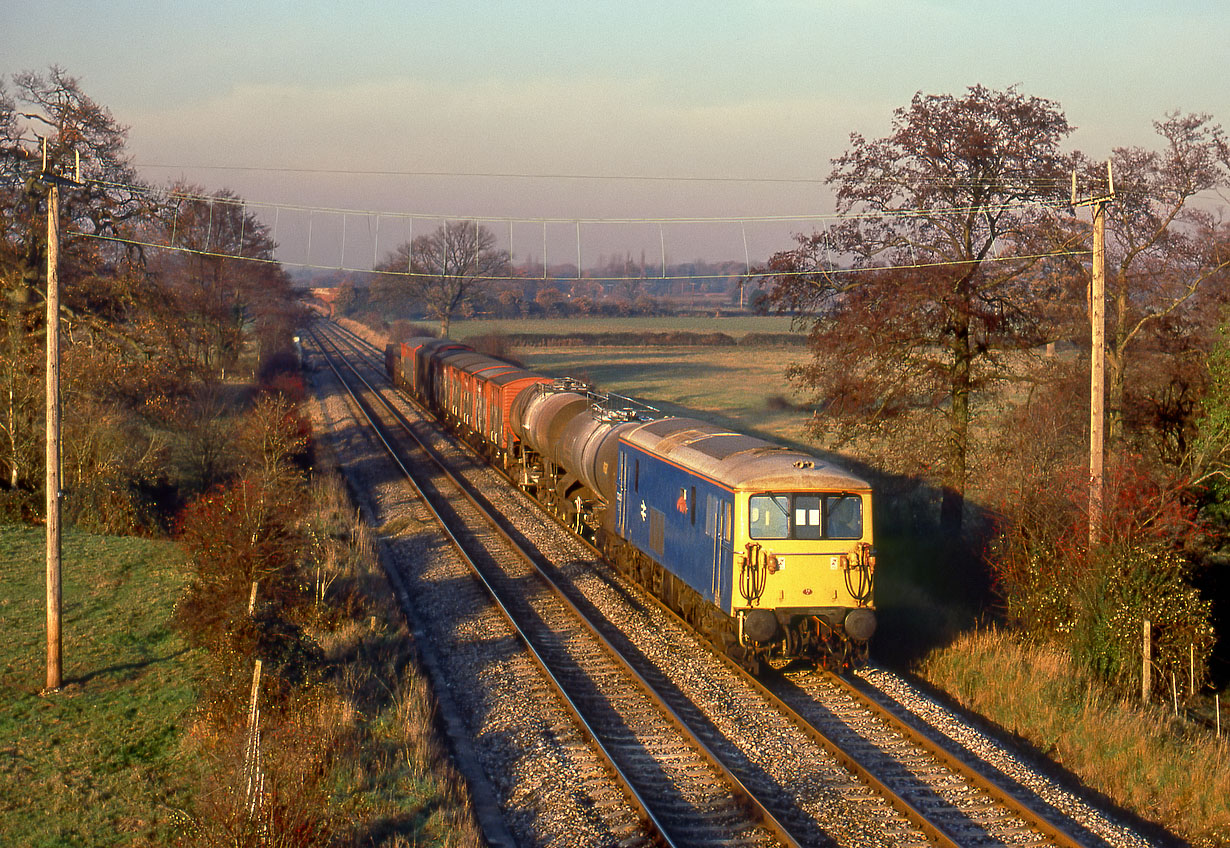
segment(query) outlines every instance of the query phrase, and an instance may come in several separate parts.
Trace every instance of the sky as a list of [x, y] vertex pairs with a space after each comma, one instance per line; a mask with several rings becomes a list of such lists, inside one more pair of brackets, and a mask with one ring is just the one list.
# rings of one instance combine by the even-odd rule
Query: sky
[[1076, 129], [1066, 145], [1100, 159], [1118, 146], [1158, 146], [1152, 123], [1173, 111], [1208, 113], [1230, 126], [1230, 5], [1221, 0], [1088, 2], [915, 0], [484, 0], [350, 0], [346, 3], [154, 0], [5, 0], [0, 6], [0, 77], [59, 64], [129, 129], [129, 151], [142, 177], [159, 185], [180, 178], [212, 190], [232, 188], [274, 229], [284, 262], [365, 269], [407, 237], [432, 230], [445, 218], [477, 218], [518, 258], [596, 264], [601, 256], [646, 255], [648, 260], [763, 259], [834, 208], [825, 179], [854, 131], [872, 139], [889, 133], [893, 114], [917, 93], [961, 95], [975, 83], [1057, 101]]

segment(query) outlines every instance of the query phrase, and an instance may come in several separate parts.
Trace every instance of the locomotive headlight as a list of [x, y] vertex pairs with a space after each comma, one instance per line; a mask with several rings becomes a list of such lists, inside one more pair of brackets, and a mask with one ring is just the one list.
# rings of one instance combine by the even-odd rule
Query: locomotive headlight
[[766, 559], [766, 566], [768, 574], [773, 575], [785, 565], [779, 559], [777, 555], [770, 554]]

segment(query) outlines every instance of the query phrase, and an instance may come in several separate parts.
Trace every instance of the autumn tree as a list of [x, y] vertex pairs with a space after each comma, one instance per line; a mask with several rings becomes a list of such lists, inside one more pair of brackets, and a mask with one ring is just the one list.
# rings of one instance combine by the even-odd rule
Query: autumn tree
[[[3, 286], [3, 336], [0, 340], [0, 415], [4, 430], [0, 445], [1, 484], [9, 489], [34, 490], [40, 485], [41, 452], [36, 447], [41, 437], [41, 365], [33, 354], [41, 349], [44, 328], [40, 302], [45, 295], [46, 247], [46, 187], [39, 181], [45, 151], [48, 171], [73, 175], [79, 153], [83, 185], [61, 188], [60, 272], [62, 312], [69, 331], [87, 339], [108, 333], [110, 325], [128, 318], [140, 280], [131, 251], [109, 240], [123, 235], [146, 212], [141, 186], [126, 155], [126, 129], [84, 92], [78, 80], [54, 65], [46, 74], [27, 72], [13, 75], [14, 94], [0, 88], [0, 203], [7, 213], [0, 217], [0, 282]], [[73, 377], [71, 362], [66, 367], [66, 381]]]
[[1200, 495], [1205, 519], [1220, 529], [1211, 536], [1223, 547], [1227, 544], [1226, 528], [1230, 528], [1230, 318], [1218, 328], [1216, 341], [1207, 359], [1209, 383], [1198, 417], [1198, 432], [1187, 460], [1187, 468], [1192, 486]]
[[398, 247], [376, 266], [374, 271], [385, 280], [385, 285], [395, 287], [405, 298], [420, 301], [434, 319], [440, 320], [440, 337], [447, 337], [452, 318], [480, 297], [492, 281], [509, 275], [510, 256], [507, 251], [497, 248], [495, 236], [486, 228], [473, 221], [448, 221], [432, 233], [420, 236]]
[[776, 309], [795, 314], [799, 323], [810, 327], [811, 361], [788, 372], [799, 388], [812, 393], [818, 412], [811, 425], [816, 436], [836, 425], [838, 442], [881, 431], [892, 421], [898, 441], [908, 422], [922, 422], [914, 431], [913, 468], [937, 477], [942, 487], [941, 527], [955, 536], [962, 526], [976, 391], [1009, 378], [1005, 355], [1041, 342], [1039, 305], [1055, 295], [1037, 241], [1070, 165], [1058, 148], [1071, 129], [1057, 103], [1008, 89], [1000, 92], [973, 85], [964, 96], [916, 94], [909, 106], [895, 110], [891, 134], [873, 141], [853, 133], [849, 149], [834, 161], [829, 183], [835, 186], [839, 221], [821, 232], [797, 235], [794, 249], [775, 254], [758, 274]]
[[248, 210], [242, 198], [229, 190], [208, 192], [200, 186], [177, 184], [170, 186], [156, 223], [160, 238], [172, 248], [151, 258], [150, 267], [162, 289], [161, 321], [177, 330], [168, 335], [166, 342], [197, 378], [208, 381], [223, 378], [228, 368], [233, 368], [246, 342], [252, 321], [282, 303], [289, 303], [289, 280], [273, 258], [275, 246], [267, 226]]
[[[1107, 206], [1106, 232], [1107, 252], [1107, 417], [1112, 439], [1122, 435], [1131, 352], [1152, 336], [1154, 341], [1166, 332], [1168, 322], [1216, 319], [1217, 312], [1200, 303], [1198, 294], [1230, 269], [1230, 241], [1217, 214], [1197, 202], [1202, 194], [1230, 185], [1230, 171], [1225, 160], [1226, 139], [1222, 128], [1207, 115], [1174, 113], [1153, 125], [1162, 142], [1158, 151], [1137, 147], [1115, 149], [1111, 160], [1115, 183], [1115, 200]], [[1105, 164], [1088, 164], [1089, 178], [1105, 178]], [[1193, 335], [1183, 328], [1173, 335], [1181, 339]]]
[[8, 263], [15, 263], [20, 275], [19, 284], [25, 289], [16, 296], [31, 300], [41, 284], [45, 268], [45, 188], [39, 181], [43, 154], [39, 140], [45, 141], [48, 170], [63, 174], [72, 174], [79, 154], [84, 185], [64, 188], [61, 193], [61, 212], [65, 226], [60, 251], [62, 277], [67, 283], [78, 269], [96, 264], [101, 250], [97, 236], [114, 236], [146, 211], [140, 182], [126, 154], [127, 128], [116, 121], [108, 109], [91, 99], [83, 90], [78, 79], [53, 65], [46, 74], [25, 72], [14, 75], [15, 96], [0, 106], [0, 189], [5, 207], [12, 211], [2, 222]]

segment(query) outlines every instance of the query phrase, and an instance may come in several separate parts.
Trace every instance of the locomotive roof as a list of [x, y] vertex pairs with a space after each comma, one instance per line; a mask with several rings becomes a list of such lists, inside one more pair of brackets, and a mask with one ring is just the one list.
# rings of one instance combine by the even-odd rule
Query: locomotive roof
[[843, 468], [798, 451], [751, 436], [730, 431], [699, 420], [682, 418], [666, 418], [648, 422], [624, 433], [623, 440], [650, 453], [697, 472], [733, 489], [754, 489], [780, 491], [819, 489], [844, 490], [862, 490], [871, 488], [867, 482]]

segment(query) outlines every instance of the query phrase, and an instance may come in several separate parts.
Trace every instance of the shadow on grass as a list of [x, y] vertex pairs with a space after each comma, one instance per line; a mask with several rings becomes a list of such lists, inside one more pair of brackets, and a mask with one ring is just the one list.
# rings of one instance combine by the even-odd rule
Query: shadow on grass
[[123, 672], [131, 672], [144, 669], [157, 664], [174, 660], [188, 653], [190, 649], [186, 647], [162, 657], [153, 657], [140, 661], [118, 664], [95, 670], [79, 676], [65, 678], [64, 685], [72, 684], [83, 685], [101, 677], [115, 675], [118, 681], [129, 680], [136, 675], [123, 674]]

